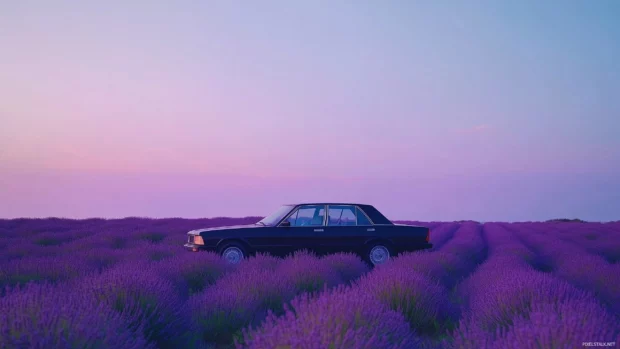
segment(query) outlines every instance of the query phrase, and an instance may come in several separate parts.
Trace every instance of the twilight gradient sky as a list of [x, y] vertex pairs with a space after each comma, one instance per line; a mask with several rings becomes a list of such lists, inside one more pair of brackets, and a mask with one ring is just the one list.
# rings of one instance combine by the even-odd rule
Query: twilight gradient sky
[[391, 219], [444, 220], [541, 220], [564, 217], [606, 221], [620, 219], [620, 2], [615, 0], [581, 1], [256, 1], [21, 1], [0, 1], [0, 217], [194, 217], [267, 215], [281, 203], [311, 201], [353, 201], [374, 204]]

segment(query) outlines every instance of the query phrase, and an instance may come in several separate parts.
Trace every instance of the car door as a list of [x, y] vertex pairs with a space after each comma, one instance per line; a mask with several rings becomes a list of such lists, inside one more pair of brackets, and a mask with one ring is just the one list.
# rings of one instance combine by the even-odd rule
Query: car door
[[367, 230], [372, 228], [367, 219], [358, 219], [358, 214], [364, 215], [359, 213], [355, 205], [329, 205], [328, 207], [325, 231], [319, 233], [318, 237], [321, 241], [319, 249], [324, 253], [349, 252], [359, 252], [364, 243], [373, 232]]
[[[317, 234], [324, 232], [324, 227], [326, 209], [326, 205], [301, 205], [282, 221], [277, 228], [282, 230], [280, 235], [288, 248], [285, 254], [291, 253], [297, 250], [307, 249], [311, 251], [317, 252], [318, 243], [317, 238]], [[291, 226], [285, 226], [286, 222]]]

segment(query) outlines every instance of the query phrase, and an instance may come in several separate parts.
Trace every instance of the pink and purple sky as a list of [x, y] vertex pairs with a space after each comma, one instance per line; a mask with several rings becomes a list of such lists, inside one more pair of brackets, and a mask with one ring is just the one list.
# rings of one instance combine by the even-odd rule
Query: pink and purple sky
[[312, 201], [350, 201], [374, 204], [391, 219], [517, 221], [575, 218], [601, 221], [620, 220], [620, 2], [612, 0], [590, 1], [449, 2], [361, 1], [262, 1], [258, 2], [196, 1], [0, 1], [0, 217], [197, 217], [267, 215], [282, 203]]

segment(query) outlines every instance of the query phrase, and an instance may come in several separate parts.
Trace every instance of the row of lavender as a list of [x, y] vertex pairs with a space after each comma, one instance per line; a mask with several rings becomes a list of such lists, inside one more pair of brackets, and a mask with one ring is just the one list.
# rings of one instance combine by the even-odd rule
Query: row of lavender
[[[332, 343], [337, 347], [412, 347], [434, 344], [444, 347], [493, 347], [511, 341], [518, 332], [536, 325], [536, 313], [556, 314], [556, 318], [542, 317], [538, 320], [552, 324], [543, 332], [549, 343], [566, 343], [574, 338], [560, 331], [568, 314], [578, 308], [599, 319], [597, 335], [612, 337], [618, 321], [598, 306], [597, 299], [559, 279], [537, 271], [531, 265], [539, 265], [542, 253], [534, 254], [501, 224], [480, 225], [473, 223], [430, 223], [435, 251], [405, 255], [369, 273], [359, 258], [343, 255], [318, 259], [306, 254], [299, 254], [285, 261], [265, 256], [252, 259], [231, 271], [215, 255], [179, 253], [179, 233], [131, 233], [145, 229], [138, 224], [123, 230], [123, 226], [107, 227], [114, 231], [86, 234], [84, 229], [29, 232], [16, 226], [2, 247], [3, 257], [0, 281], [9, 284], [31, 280], [51, 280], [58, 284], [11, 290], [0, 301], [0, 326], [2, 336], [13, 345], [28, 343], [33, 347], [61, 347], [65, 345], [111, 347], [146, 347], [156, 345], [160, 347], [200, 347], [208, 343], [225, 343], [235, 339], [240, 347], [258, 348], [313, 343], [322, 348]], [[530, 293], [516, 292], [518, 300], [512, 300], [510, 294], [493, 288], [506, 282], [508, 291], [530, 283], [533, 289], [548, 287], [549, 298], [535, 298]], [[13, 247], [33, 248], [42, 256], [36, 258], [14, 252]], [[514, 270], [525, 275], [520, 282], [508, 280]], [[455, 340], [428, 340], [447, 333]], [[36, 243], [42, 236], [62, 243]], [[509, 229], [517, 231], [525, 228], [509, 225]], [[495, 298], [484, 297], [492, 289]], [[329, 288], [316, 296], [325, 284]], [[553, 297], [567, 301], [553, 303]], [[553, 291], [558, 285], [566, 291]], [[533, 343], [521, 341], [525, 348]], [[555, 305], [555, 313], [547, 308]]]
[[538, 227], [544, 231], [557, 232], [554, 236], [562, 240], [583, 248], [588, 252], [599, 255], [604, 258], [610, 263], [617, 263], [620, 259], [620, 245], [618, 242], [620, 238], [620, 224], [604, 224], [598, 223], [578, 224], [573, 223], [569, 224], [554, 224], [546, 225], [536, 224], [532, 227]]
[[541, 271], [535, 268], [545, 256], [546, 251], [559, 251], [567, 246], [554, 247], [556, 242], [552, 236], [546, 243], [546, 247], [540, 244], [540, 249], [531, 250], [519, 240], [522, 236], [531, 237], [526, 229], [530, 224], [524, 226], [491, 223], [483, 225], [489, 248], [489, 257], [476, 271], [473, 275], [458, 286], [456, 292], [462, 301], [463, 315], [449, 345], [458, 348], [569, 348], [581, 346], [583, 341], [619, 341], [620, 323], [618, 317], [602, 304], [595, 294], [587, 291], [590, 285], [582, 284], [586, 289], [581, 288], [572, 283], [566, 275], [558, 275]]
[[[610, 230], [599, 232], [601, 240], [605, 240], [610, 247], [603, 250], [594, 248], [592, 245], [588, 245], [579, 237], [584, 235], [593, 234], [594, 230], [590, 227], [584, 227], [580, 229], [573, 229], [569, 232], [566, 227], [555, 225], [547, 225], [514, 225], [511, 229], [520, 240], [533, 251], [537, 252], [537, 260], [532, 264], [540, 270], [551, 271], [555, 275], [570, 282], [578, 287], [591, 292], [607, 305], [615, 314], [620, 314], [620, 264], [609, 262], [605, 257], [605, 252], [617, 248], [620, 244], [620, 231]], [[589, 229], [583, 232], [583, 228]]]

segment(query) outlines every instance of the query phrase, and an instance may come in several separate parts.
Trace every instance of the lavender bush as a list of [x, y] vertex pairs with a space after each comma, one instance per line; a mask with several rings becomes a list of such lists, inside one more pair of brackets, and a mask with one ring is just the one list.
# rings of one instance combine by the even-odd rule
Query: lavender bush
[[617, 318], [609, 314], [596, 302], [586, 299], [567, 302], [551, 303], [536, 303], [527, 315], [514, 320], [514, 325], [507, 331], [499, 332], [493, 346], [510, 349], [547, 348], [568, 348], [578, 346], [584, 341], [613, 342], [618, 343], [620, 332], [620, 323]]
[[[569, 319], [569, 309], [589, 309], [584, 314], [586, 321], [588, 316], [602, 320], [594, 323], [603, 326], [599, 333], [613, 333], [618, 320], [600, 306], [595, 297], [586, 291], [577, 288], [553, 275], [535, 270], [530, 263], [536, 262], [535, 253], [520, 242], [516, 235], [502, 225], [494, 224], [486, 224], [485, 229], [489, 247], [489, 257], [471, 277], [459, 286], [459, 292], [464, 300], [464, 314], [457, 329], [452, 333], [451, 339], [444, 342], [447, 347], [466, 348], [482, 348], [507, 347], [518, 333], [528, 327], [542, 325], [542, 321], [547, 321], [549, 326], [540, 328], [536, 336], [528, 335], [519, 342], [523, 348], [554, 347], [577, 337], [571, 337], [561, 330], [557, 319]], [[549, 312], [544, 317], [540, 314], [545, 311]], [[588, 327], [582, 334], [590, 333]], [[578, 312], [573, 310], [572, 317]]]
[[324, 259], [319, 259], [313, 254], [307, 251], [298, 251], [284, 261], [274, 272], [281, 278], [288, 280], [287, 282], [293, 285], [295, 294], [299, 294], [304, 292], [313, 293], [321, 290], [326, 286], [331, 288], [344, 282], [341, 277], [341, 273]]
[[[99, 273], [116, 265], [122, 262], [126, 262], [131, 259], [131, 255], [128, 255], [125, 251], [104, 247], [99, 248], [85, 249], [74, 252], [74, 256], [78, 260], [90, 270], [94, 272]], [[135, 256], [139, 261], [142, 257]]]
[[123, 315], [109, 308], [106, 304], [100, 303], [89, 295], [63, 286], [53, 286], [49, 284], [29, 284], [22, 287], [8, 288], [5, 297], [0, 298], [0, 348], [32, 348], [36, 349], [59, 348], [154, 348], [142, 335], [142, 324], [130, 327]]
[[446, 327], [453, 318], [454, 314], [451, 308], [452, 306], [447, 294], [447, 290], [442, 286], [421, 274], [412, 271], [405, 265], [394, 263], [390, 263], [378, 267], [370, 273], [363, 276], [353, 284], [363, 293], [372, 295], [377, 300], [391, 309], [400, 312], [416, 331], [427, 334], [434, 334]]
[[172, 283], [159, 275], [150, 263], [142, 262], [120, 264], [98, 275], [87, 277], [76, 286], [77, 290], [93, 297], [124, 315], [129, 320], [129, 328], [135, 329], [142, 328], [144, 336], [147, 340], [157, 343], [158, 347], [175, 347], [189, 338], [191, 328], [188, 314], [184, 312], [183, 304]]
[[304, 348], [312, 349], [326, 348], [343, 349], [350, 348], [371, 349], [394, 348], [417, 348], [419, 342], [401, 314], [391, 310], [376, 301], [372, 295], [357, 288], [350, 288], [342, 286], [335, 289], [325, 291], [315, 298], [305, 294], [294, 299], [280, 318], [270, 313], [262, 326], [254, 331], [244, 331], [243, 342], [236, 344], [238, 348]]
[[468, 223], [459, 226], [453, 237], [438, 251], [424, 252], [404, 253], [393, 259], [393, 263], [401, 265], [412, 271], [424, 274], [448, 288], [452, 286], [466, 275], [474, 270], [478, 264], [478, 262], [484, 258], [485, 243], [481, 236], [480, 227]]
[[61, 256], [66, 254], [64, 246], [43, 246], [35, 244], [33, 241], [25, 239], [5, 238], [5, 247], [0, 254], [0, 263], [1, 263], [32, 256], [37, 257], [52, 257]]
[[590, 253], [599, 255], [606, 259], [608, 263], [615, 263], [620, 261], [620, 245], [616, 243], [620, 237], [620, 231], [609, 224], [592, 223], [585, 226], [572, 226], [569, 228], [558, 229], [556, 236], [565, 241], [571, 243], [575, 247], [581, 248]]
[[179, 293], [183, 299], [187, 299], [191, 295], [202, 292], [208, 286], [212, 285], [221, 277], [234, 269], [228, 264], [217, 254], [204, 252], [206, 253], [183, 253], [162, 261], [156, 265], [158, 272], [169, 280], [173, 282]]
[[462, 226], [458, 223], [448, 223], [444, 224], [438, 225], [431, 229], [430, 237], [430, 241], [433, 245], [433, 249], [436, 250], [440, 249], [446, 242], [453, 238], [456, 232]]
[[45, 282], [56, 283], [80, 278], [88, 274], [91, 269], [76, 256], [68, 255], [69, 256], [49, 257], [34, 257], [22, 258], [0, 263], [0, 295], [2, 289], [8, 286], [22, 285], [32, 281], [37, 282]]
[[369, 266], [357, 255], [349, 253], [338, 253], [336, 254], [332, 254], [322, 257], [323, 263], [338, 273], [342, 282], [347, 283], [347, 284], [356, 279], [370, 270]]
[[620, 276], [618, 266], [607, 262], [603, 257], [589, 253], [578, 247], [535, 230], [522, 229], [514, 231], [516, 235], [524, 242], [530, 246], [551, 263], [556, 275], [580, 287], [593, 292], [615, 312], [620, 314]]
[[487, 246], [483, 238], [480, 225], [468, 222], [460, 225], [459, 229], [455, 232], [453, 237], [449, 240], [439, 249], [435, 265], [433, 265], [433, 259], [428, 260], [432, 263], [427, 263], [427, 273], [439, 279], [445, 286], [450, 288], [470, 273], [474, 271], [478, 264], [486, 258], [486, 253]]
[[260, 257], [256, 259], [250, 258], [244, 261], [233, 271], [221, 278], [211, 287], [202, 292], [191, 297], [187, 302], [187, 306], [191, 311], [192, 320], [198, 325], [197, 330], [206, 342], [225, 343], [231, 340], [236, 331], [240, 331], [243, 327], [258, 323], [263, 320], [269, 310], [281, 313], [285, 303], [294, 297], [296, 287], [290, 278], [277, 274], [271, 269], [265, 267], [264, 261], [274, 262], [268, 258]]
[[513, 314], [509, 324], [505, 326], [494, 326], [495, 330], [489, 329], [487, 324], [476, 317], [467, 317], [462, 319], [457, 330], [453, 334], [451, 339], [443, 343], [443, 348], [525, 348], [570, 348], [579, 346], [589, 338], [597, 338], [596, 341], [611, 342], [617, 341], [620, 331], [620, 322], [617, 317], [609, 313], [589, 294], [578, 290], [570, 286], [564, 286], [562, 290], [548, 293], [539, 297], [533, 295], [535, 291], [526, 296], [529, 305], [519, 310], [519, 314]]
[[506, 272], [503, 277], [499, 278], [482, 293], [475, 294], [471, 301], [469, 314], [474, 317], [487, 329], [494, 331], [499, 328], [506, 328], [510, 326], [515, 318], [526, 316], [534, 304], [544, 303], [577, 302], [594, 299], [589, 293], [578, 289], [569, 284], [550, 275], [531, 270], [524, 270], [515, 268]]

